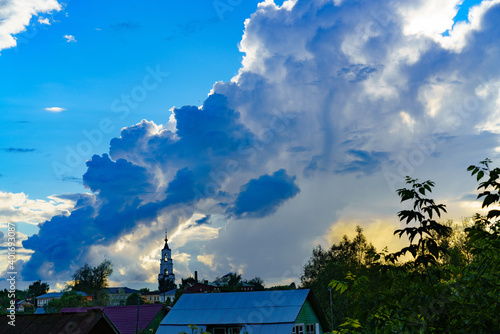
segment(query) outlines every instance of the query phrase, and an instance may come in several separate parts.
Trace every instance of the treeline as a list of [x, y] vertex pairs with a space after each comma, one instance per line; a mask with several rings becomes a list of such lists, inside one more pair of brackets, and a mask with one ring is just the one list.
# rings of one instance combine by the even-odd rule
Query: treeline
[[[109, 294], [106, 289], [108, 287], [109, 277], [113, 271], [112, 264], [110, 260], [107, 259], [97, 266], [92, 267], [88, 263], [76, 270], [72, 277], [72, 281], [64, 288], [62, 297], [51, 301], [45, 306], [46, 312], [54, 313], [59, 311], [64, 308], [71, 307], [106, 306], [109, 302]], [[77, 292], [83, 292], [92, 297], [90, 301], [84, 296], [81, 295]]]
[[[48, 292], [50, 287], [47, 283], [38, 280], [29, 285], [28, 289], [20, 290], [16, 289], [15, 292], [16, 300], [26, 300], [33, 301], [35, 297], [42, 295]], [[2, 291], [0, 291], [0, 314], [7, 314], [6, 308], [10, 306], [10, 301], [9, 292], [6, 288]], [[33, 313], [34, 311], [33, 307], [25, 307], [25, 313]]]
[[[396, 253], [378, 252], [366, 239], [361, 228], [357, 226], [355, 238], [351, 240], [346, 236], [337, 244], [332, 245], [329, 249], [315, 248], [312, 256], [304, 268], [302, 286], [313, 290], [328, 319], [332, 318], [334, 333], [500, 333], [500, 210], [492, 208], [486, 216], [477, 215], [459, 224], [437, 222], [447, 208], [427, 197], [435, 184], [430, 181], [419, 183], [416, 179], [407, 178], [407, 188], [399, 189], [398, 194], [403, 202], [413, 202], [412, 209], [398, 212], [399, 219], [408, 226], [393, 233], [399, 236], [406, 236], [411, 243]], [[487, 159], [476, 166], [471, 166], [467, 169], [478, 179], [482, 208], [498, 207], [500, 196], [500, 168], [490, 169], [491, 161]]]

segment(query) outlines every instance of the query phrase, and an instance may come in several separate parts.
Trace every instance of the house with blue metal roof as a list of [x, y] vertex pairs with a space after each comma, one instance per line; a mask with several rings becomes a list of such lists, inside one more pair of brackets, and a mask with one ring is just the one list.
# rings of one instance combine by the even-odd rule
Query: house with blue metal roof
[[[51, 301], [56, 299], [60, 299], [62, 297], [64, 293], [62, 292], [51, 292], [35, 297], [36, 303], [37, 308], [42, 308], [46, 305]], [[77, 294], [84, 297], [89, 297], [90, 299], [91, 301], [91, 297], [89, 296], [84, 292], [80, 291], [76, 291]]]
[[157, 334], [201, 333], [205, 331], [215, 334], [322, 334], [328, 330], [328, 323], [313, 294], [308, 288], [299, 290], [281, 290], [246, 292], [208, 293], [194, 293], [182, 295], [158, 327]]

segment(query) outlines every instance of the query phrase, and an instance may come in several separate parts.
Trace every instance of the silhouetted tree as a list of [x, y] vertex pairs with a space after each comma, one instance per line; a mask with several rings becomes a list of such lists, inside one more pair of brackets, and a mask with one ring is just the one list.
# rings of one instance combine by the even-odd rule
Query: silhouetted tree
[[95, 302], [100, 305], [104, 305], [107, 304], [108, 295], [105, 289], [108, 285], [108, 279], [113, 271], [111, 261], [106, 259], [99, 265], [95, 267], [91, 267], [87, 264], [77, 270], [73, 275], [73, 281], [71, 287], [72, 291], [82, 291], [92, 296]]
[[38, 280], [29, 285], [28, 290], [28, 296], [32, 297], [36, 297], [47, 293], [50, 289], [49, 284], [44, 282], [42, 284], [41, 280]]

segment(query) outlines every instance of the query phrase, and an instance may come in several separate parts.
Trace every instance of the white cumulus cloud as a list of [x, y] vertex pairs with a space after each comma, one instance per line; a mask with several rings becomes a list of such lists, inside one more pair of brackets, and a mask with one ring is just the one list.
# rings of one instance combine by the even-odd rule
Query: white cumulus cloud
[[77, 42], [76, 38], [72, 35], [65, 35], [63, 37], [67, 40], [68, 44], [70, 42]]
[[[248, 278], [259, 276], [268, 281], [297, 283], [314, 246], [336, 240], [359, 222], [378, 246], [399, 244], [391, 232], [399, 224], [396, 213], [403, 209], [394, 190], [403, 187], [405, 175], [436, 181], [438, 199], [451, 207], [449, 219], [464, 215], [463, 198], [469, 198], [478, 184], [466, 173], [466, 167], [487, 157], [500, 162], [499, 146], [500, 130], [498, 119], [500, 69], [498, 65], [500, 5], [480, 6], [482, 15], [471, 15], [473, 30], [469, 30], [460, 47], [451, 49], [440, 42], [440, 34], [451, 27], [459, 1], [404, 0], [397, 3], [391, 0], [357, 2], [313, 0], [288, 1], [280, 8], [271, 0], [265, 0], [246, 22], [240, 48], [245, 54], [239, 73], [229, 82], [218, 82], [201, 108], [188, 106], [174, 109], [174, 114], [166, 126], [147, 120], [123, 129], [120, 137], [111, 141], [109, 155], [93, 156], [83, 183], [96, 193], [96, 200], [65, 219], [53, 219], [51, 225], [72, 224], [80, 229], [78, 235], [44, 235], [26, 241], [40, 258], [53, 256], [54, 268], [66, 268], [77, 256], [81, 261], [109, 255], [120, 269], [117, 281], [147, 279], [153, 282], [159, 266], [154, 256], [159, 255], [165, 226], [169, 228], [170, 245], [178, 259], [177, 273], [184, 276], [198, 269], [200, 276], [238, 271]], [[49, 252], [45, 245], [74, 244], [81, 234], [88, 234], [94, 245], [70, 250], [76, 255]], [[25, 266], [32, 271], [39, 270], [44, 266], [31, 260]], [[274, 206], [265, 211], [268, 195]], [[142, 261], [130, 261], [130, 253]]]
[[0, 2], [0, 49], [1, 50], [17, 46], [17, 41], [15, 35], [25, 31], [30, 22], [31, 18], [41, 13], [49, 13], [53, 11], [60, 11], [62, 7], [60, 3], [56, 0], [28, 0], [20, 1], [8, 0]]
[[67, 109], [59, 107], [47, 107], [49, 108], [44, 108], [44, 110], [55, 113], [57, 113], [67, 110]]
[[51, 25], [50, 20], [48, 18], [44, 18], [40, 17], [39, 16], [38, 21], [40, 24]]

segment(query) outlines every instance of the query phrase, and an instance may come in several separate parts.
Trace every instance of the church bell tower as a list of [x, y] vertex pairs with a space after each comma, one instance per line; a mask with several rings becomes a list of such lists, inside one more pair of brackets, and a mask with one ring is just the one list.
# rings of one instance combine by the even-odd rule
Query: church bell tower
[[173, 262], [171, 256], [171, 250], [168, 245], [167, 229], [165, 231], [165, 244], [161, 252], [160, 267], [160, 272], [158, 276], [159, 290], [161, 292], [165, 292], [176, 288], [175, 281], [175, 276], [173, 272]]

